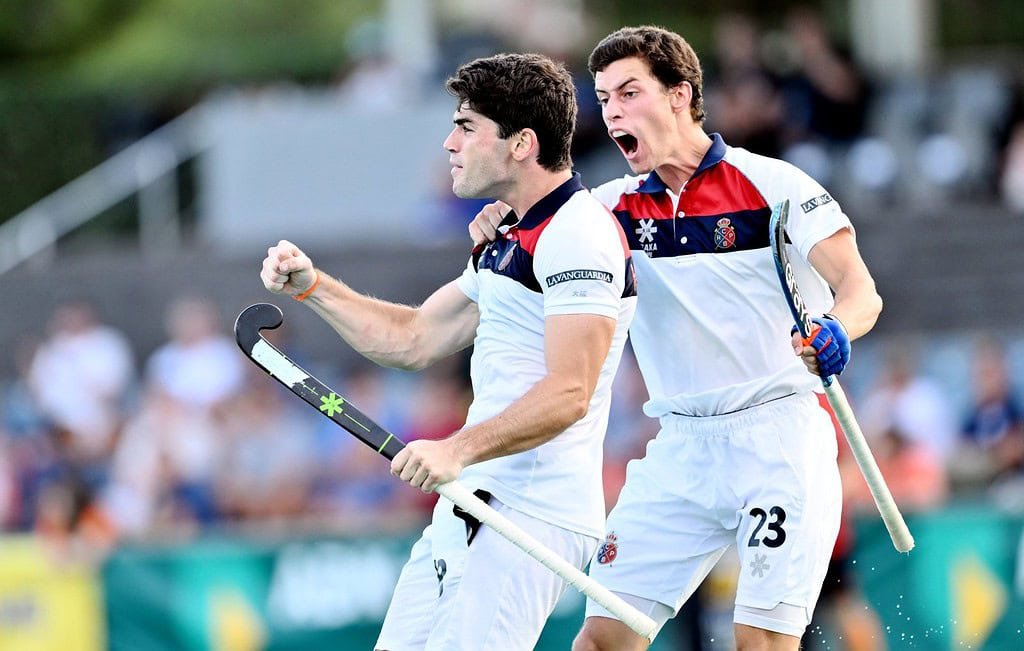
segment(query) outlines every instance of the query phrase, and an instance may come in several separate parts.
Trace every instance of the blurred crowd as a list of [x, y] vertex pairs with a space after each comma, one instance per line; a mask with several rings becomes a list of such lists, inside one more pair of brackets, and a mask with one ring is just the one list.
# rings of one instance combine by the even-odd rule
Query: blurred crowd
[[[239, 351], [216, 305], [200, 296], [182, 296], [171, 302], [165, 315], [166, 341], [141, 360], [125, 334], [101, 321], [92, 305], [72, 300], [56, 307], [46, 332], [27, 337], [13, 347], [19, 375], [5, 384], [0, 395], [0, 522], [6, 531], [35, 531], [59, 545], [81, 545], [100, 552], [122, 540], [179, 537], [216, 527], [253, 526], [294, 532], [297, 526], [323, 530], [393, 530], [414, 525], [426, 517], [433, 499], [391, 479], [385, 461], [271, 380]], [[981, 496], [1019, 512], [1024, 481], [1024, 414], [1003, 348], [990, 339], [973, 350], [973, 377], [964, 379], [974, 393], [965, 413], [954, 413], [943, 383], [919, 370], [905, 348], [890, 350], [863, 394], [850, 397], [898, 505], [909, 512], [939, 508], [952, 497]], [[407, 439], [446, 437], [461, 426], [471, 397], [466, 356], [458, 356], [422, 374], [385, 370], [365, 362], [347, 370], [303, 358], [301, 345], [268, 332], [282, 348], [386, 428]], [[657, 431], [657, 422], [641, 414], [646, 392], [634, 361], [627, 353], [617, 378], [606, 444], [606, 497], [610, 508], [623, 481], [626, 462], [643, 454], [645, 444]], [[873, 501], [848, 452], [840, 455], [849, 514], [873, 512]]]
[[[264, 532], [294, 532], [304, 526], [316, 530], [400, 530], [425, 517], [432, 500], [392, 480], [385, 462], [271, 380], [240, 352], [216, 306], [205, 297], [181, 296], [169, 305], [165, 318], [167, 340], [141, 361], [124, 333], [100, 321], [93, 306], [80, 300], [63, 303], [55, 310], [46, 333], [27, 337], [14, 347], [19, 375], [3, 387], [0, 432], [0, 522], [6, 531], [33, 531], [65, 552], [101, 555], [121, 540], [176, 538], [224, 526], [260, 526]], [[347, 373], [325, 367], [319, 375], [388, 429], [412, 439], [444, 436], [461, 426], [470, 397], [458, 363], [415, 378], [360, 367]], [[301, 360], [301, 350], [288, 352]]]
[[709, 128], [721, 132], [730, 144], [790, 161], [806, 171], [845, 202], [859, 201], [875, 205], [936, 205], [936, 201], [950, 198], [995, 199], [1017, 214], [1024, 214], [1024, 77], [1013, 68], [948, 61], [911, 75], [892, 70], [873, 74], [861, 66], [844, 43], [814, 8], [794, 7], [770, 29], [749, 14], [724, 13], [715, 21], [712, 50], [703, 53]]

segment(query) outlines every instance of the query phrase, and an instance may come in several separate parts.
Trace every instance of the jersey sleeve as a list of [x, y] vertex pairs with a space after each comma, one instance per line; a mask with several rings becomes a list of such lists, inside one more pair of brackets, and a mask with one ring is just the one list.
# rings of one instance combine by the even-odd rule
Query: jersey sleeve
[[471, 256], [468, 261], [466, 267], [456, 283], [458, 287], [469, 299], [475, 303], [479, 303], [479, 280], [475, 262], [475, 256]]
[[852, 224], [837, 202], [820, 184], [805, 173], [791, 166], [792, 178], [788, 195], [790, 201], [787, 228], [788, 236], [806, 261], [814, 245], [844, 228], [849, 228], [853, 231]]
[[627, 257], [623, 240], [612, 216], [590, 196], [582, 191], [556, 215], [538, 240], [534, 261], [534, 270], [544, 296], [544, 315], [583, 314], [595, 314], [618, 319], [625, 283]]

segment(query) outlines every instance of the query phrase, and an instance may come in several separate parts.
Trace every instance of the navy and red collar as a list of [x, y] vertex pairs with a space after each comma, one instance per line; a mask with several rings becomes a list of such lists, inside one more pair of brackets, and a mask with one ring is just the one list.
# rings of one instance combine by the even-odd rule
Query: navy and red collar
[[571, 177], [533, 205], [516, 225], [520, 230], [528, 230], [538, 226], [550, 217], [578, 191], [585, 189], [579, 173], [574, 173]]
[[[690, 178], [694, 178], [718, 163], [724, 158], [726, 151], [726, 145], [719, 133], [710, 134], [712, 141], [711, 146]], [[663, 180], [657, 175], [656, 171], [652, 171], [636, 190], [641, 193], [650, 194], [662, 193], [669, 190]]]

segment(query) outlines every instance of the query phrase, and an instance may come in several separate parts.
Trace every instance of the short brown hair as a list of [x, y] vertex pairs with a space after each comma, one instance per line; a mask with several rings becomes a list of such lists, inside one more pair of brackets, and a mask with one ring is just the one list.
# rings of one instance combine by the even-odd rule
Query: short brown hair
[[446, 83], [447, 92], [458, 99], [460, 107], [465, 102], [473, 110], [497, 123], [500, 137], [504, 139], [528, 127], [537, 133], [539, 144], [538, 164], [550, 171], [561, 171], [572, 166], [570, 151], [576, 123], [577, 107], [575, 88], [570, 74], [564, 65], [538, 54], [499, 54], [491, 57], [477, 59], [461, 66]]
[[637, 57], [647, 62], [653, 76], [667, 88], [672, 88], [687, 81], [692, 87], [691, 115], [696, 122], [703, 122], [706, 116], [704, 108], [702, 87], [703, 73], [697, 54], [685, 39], [678, 34], [657, 26], [646, 25], [637, 27], [624, 27], [603, 38], [590, 55], [588, 65], [591, 74], [595, 74], [621, 58]]

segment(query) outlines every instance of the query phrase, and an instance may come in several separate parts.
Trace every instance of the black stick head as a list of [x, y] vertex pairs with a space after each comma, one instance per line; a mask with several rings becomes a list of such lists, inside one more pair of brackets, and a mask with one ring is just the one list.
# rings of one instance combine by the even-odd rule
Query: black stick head
[[260, 338], [260, 331], [266, 329], [277, 329], [283, 322], [283, 313], [277, 306], [267, 303], [257, 303], [246, 308], [238, 315], [234, 327], [236, 341], [240, 347], [247, 355], [251, 355], [251, 351]]

